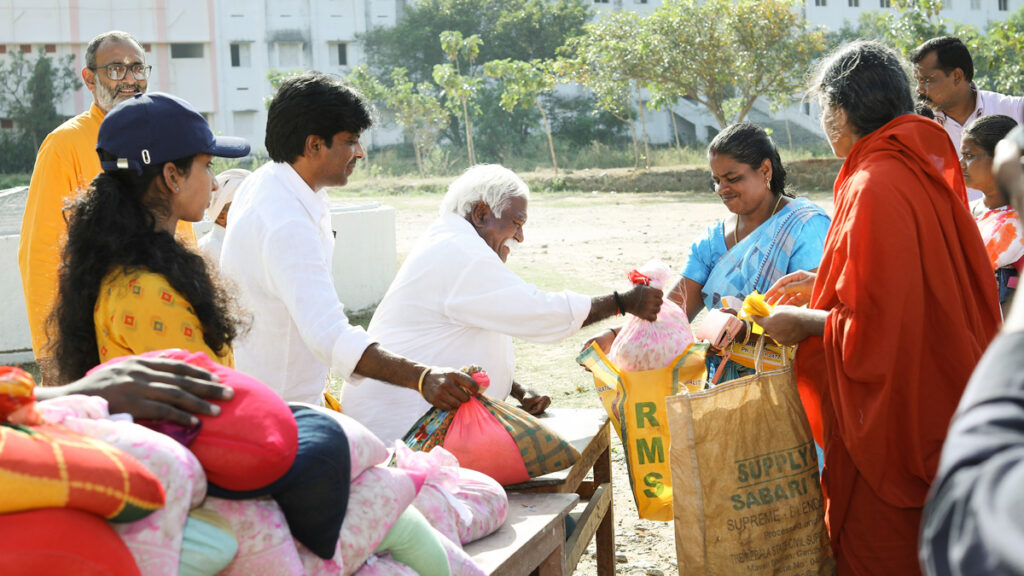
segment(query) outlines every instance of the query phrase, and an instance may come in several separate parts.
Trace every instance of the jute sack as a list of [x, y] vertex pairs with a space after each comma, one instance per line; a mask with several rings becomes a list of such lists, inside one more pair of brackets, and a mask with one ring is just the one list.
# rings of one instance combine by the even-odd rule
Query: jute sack
[[797, 389], [791, 363], [777, 370], [763, 371], [759, 365], [757, 374], [726, 382], [707, 390], [676, 395], [665, 399], [670, 437], [670, 457], [676, 544], [679, 575], [834, 575], [835, 567], [826, 530], [815, 446]]

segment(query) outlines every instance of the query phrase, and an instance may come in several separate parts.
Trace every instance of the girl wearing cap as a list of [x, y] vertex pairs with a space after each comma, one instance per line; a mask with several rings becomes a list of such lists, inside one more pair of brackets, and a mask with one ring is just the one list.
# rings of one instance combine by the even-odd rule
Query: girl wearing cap
[[206, 212], [206, 218], [214, 222], [213, 226], [208, 233], [199, 239], [198, 247], [211, 263], [218, 264], [226, 230], [227, 214], [234, 197], [235, 191], [242, 182], [251, 172], [245, 169], [233, 168], [220, 173], [216, 178], [217, 187], [214, 192], [212, 202]]
[[229, 294], [220, 287], [202, 256], [176, 242], [173, 235], [177, 221], [200, 221], [217, 185], [210, 167], [214, 156], [241, 157], [250, 151], [242, 139], [215, 137], [204, 118], [185, 101], [166, 94], [150, 93], [127, 100], [109, 113], [100, 127], [97, 148], [104, 171], [93, 180], [89, 190], [70, 207], [68, 236], [60, 274], [58, 302], [51, 321], [56, 323], [58, 337], [53, 345], [62, 383], [83, 377], [90, 368], [115, 357], [168, 348], [180, 348], [204, 352], [224, 365], [233, 366], [231, 345], [240, 325]]

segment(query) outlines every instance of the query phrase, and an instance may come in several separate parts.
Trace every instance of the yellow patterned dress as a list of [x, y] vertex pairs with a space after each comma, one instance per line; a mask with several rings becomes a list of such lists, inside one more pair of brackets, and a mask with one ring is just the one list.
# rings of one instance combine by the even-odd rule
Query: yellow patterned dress
[[195, 352], [203, 351], [212, 359], [228, 367], [234, 367], [234, 358], [230, 347], [226, 347], [223, 355], [216, 354], [204, 341], [201, 324], [188, 301], [168, 283], [164, 276], [144, 269], [131, 269], [117, 268], [109, 273], [102, 282], [94, 313], [97, 344], [101, 363], [117, 357], [171, 348], [179, 348]]

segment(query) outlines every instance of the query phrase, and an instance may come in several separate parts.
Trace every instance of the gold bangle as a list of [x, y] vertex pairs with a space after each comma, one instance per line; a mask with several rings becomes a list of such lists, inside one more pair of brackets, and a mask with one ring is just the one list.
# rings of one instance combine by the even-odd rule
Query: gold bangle
[[423, 386], [425, 379], [427, 375], [430, 371], [431, 367], [427, 366], [422, 372], [419, 377], [418, 384], [418, 390], [421, 396], [423, 396]]

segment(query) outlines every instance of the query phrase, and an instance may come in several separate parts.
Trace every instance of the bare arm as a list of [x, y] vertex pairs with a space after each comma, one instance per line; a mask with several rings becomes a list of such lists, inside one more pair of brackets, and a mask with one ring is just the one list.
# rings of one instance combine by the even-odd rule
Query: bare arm
[[699, 312], [705, 307], [701, 295], [703, 286], [688, 278], [680, 276], [680, 278], [668, 293], [668, 299], [678, 305], [686, 312], [688, 320], [692, 322]]
[[654, 321], [657, 317], [662, 302], [663, 294], [661, 290], [649, 286], [635, 285], [630, 290], [618, 293], [619, 298], [616, 302], [615, 293], [592, 298], [591, 309], [582, 326], [587, 326], [615, 315], [629, 313], [645, 320]]
[[219, 407], [204, 400], [227, 400], [233, 396], [233, 390], [217, 383], [215, 376], [205, 370], [179, 361], [160, 358], [132, 358], [114, 365], [102, 368], [70, 384], [53, 387], [36, 387], [36, 395], [40, 401], [72, 394], [96, 395], [107, 399], [111, 413], [130, 413], [135, 419], [168, 420], [184, 425], [192, 425], [198, 421], [193, 414], [216, 416], [220, 411]]
[[445, 410], [455, 410], [480, 389], [475, 381], [468, 375], [453, 369], [430, 367], [417, 363], [391, 352], [374, 343], [365, 350], [355, 368], [355, 374], [383, 381], [420, 392], [419, 385], [421, 375], [426, 371], [421, 393], [430, 404]]
[[550, 405], [551, 401], [549, 397], [545, 395], [541, 395], [517, 382], [513, 381], [512, 388], [510, 396], [516, 399], [520, 404], [521, 408], [530, 414], [535, 415], [541, 414]]

